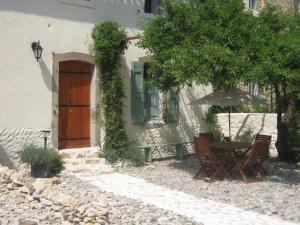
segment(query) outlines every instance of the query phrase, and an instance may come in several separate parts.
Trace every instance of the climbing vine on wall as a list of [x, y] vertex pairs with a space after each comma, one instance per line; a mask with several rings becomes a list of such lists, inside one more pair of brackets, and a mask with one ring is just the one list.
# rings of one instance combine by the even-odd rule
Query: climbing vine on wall
[[131, 147], [125, 130], [122, 118], [123, 109], [124, 87], [123, 80], [119, 71], [121, 56], [127, 48], [127, 44], [128, 44], [126, 32], [116, 22], [108, 21], [96, 25], [92, 31], [93, 45], [93, 51], [95, 62], [99, 69], [101, 74], [100, 80], [101, 98], [101, 104], [104, 116], [105, 135], [104, 144], [104, 150], [105, 158], [110, 162], [114, 162], [120, 158], [126, 158]]

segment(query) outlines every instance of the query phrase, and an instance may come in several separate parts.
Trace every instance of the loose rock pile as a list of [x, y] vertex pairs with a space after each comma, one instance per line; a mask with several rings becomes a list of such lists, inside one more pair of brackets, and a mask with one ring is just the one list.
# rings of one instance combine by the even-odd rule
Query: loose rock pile
[[[20, 225], [56, 224], [69, 224], [102, 225], [108, 224], [107, 214], [108, 216], [107, 204], [103, 201], [91, 202], [79, 196], [73, 196], [67, 193], [63, 190], [59, 189], [59, 185], [63, 181], [56, 177], [44, 179], [33, 179], [23, 170], [17, 172], [4, 167], [0, 167], [0, 224], [5, 225], [13, 224]], [[11, 211], [12, 205], [15, 205], [15, 210]]]

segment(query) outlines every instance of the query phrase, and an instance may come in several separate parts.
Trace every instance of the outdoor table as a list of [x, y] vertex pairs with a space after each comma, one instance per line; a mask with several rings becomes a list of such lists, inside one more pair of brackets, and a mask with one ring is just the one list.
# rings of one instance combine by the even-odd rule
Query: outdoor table
[[252, 145], [251, 143], [242, 142], [226, 141], [227, 142], [213, 143], [209, 144], [209, 147], [215, 150], [218, 150], [219, 153], [221, 151], [227, 154], [229, 154], [229, 163], [233, 166], [229, 167], [229, 170], [232, 170], [234, 167], [237, 161], [238, 155], [237, 150], [244, 149], [246, 149], [246, 151], [244, 151], [242, 156], [243, 156], [251, 149]]

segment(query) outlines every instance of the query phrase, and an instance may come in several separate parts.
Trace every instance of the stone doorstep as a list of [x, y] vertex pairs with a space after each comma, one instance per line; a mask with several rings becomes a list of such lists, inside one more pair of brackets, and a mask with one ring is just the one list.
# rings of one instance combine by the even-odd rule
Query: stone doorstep
[[65, 159], [74, 159], [93, 158], [98, 157], [98, 152], [100, 151], [100, 147], [89, 147], [87, 148], [79, 148], [65, 149], [59, 150], [59, 152], [62, 158]]
[[67, 159], [63, 159], [63, 160], [65, 164], [76, 165], [88, 164], [92, 165], [97, 164], [105, 164], [105, 159], [103, 158], [86, 158], [82, 159], [78, 158], [73, 159], [72, 157], [71, 159], [65, 158]]
[[115, 169], [110, 166], [106, 164], [98, 164], [92, 165], [88, 164], [74, 165], [67, 164], [65, 165], [64, 165], [66, 170], [76, 173], [78, 173], [91, 176], [111, 173], [115, 171]]

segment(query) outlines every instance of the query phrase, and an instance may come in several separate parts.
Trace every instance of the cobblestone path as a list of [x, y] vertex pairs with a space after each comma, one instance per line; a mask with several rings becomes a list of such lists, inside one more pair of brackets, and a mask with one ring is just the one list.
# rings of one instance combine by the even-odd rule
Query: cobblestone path
[[149, 183], [144, 180], [127, 175], [118, 173], [109, 173], [111, 174], [106, 174], [88, 177], [77, 175], [80, 178], [106, 192], [111, 192], [118, 195], [132, 199], [138, 200], [147, 204], [150, 204], [162, 209], [170, 211], [180, 215], [185, 216], [197, 222], [201, 222], [205, 225], [286, 225], [296, 225], [296, 223], [288, 222], [274, 216], [269, 216], [249, 211], [244, 210], [228, 204], [221, 203], [203, 198], [197, 198], [183, 192], [173, 190], [160, 186]]

